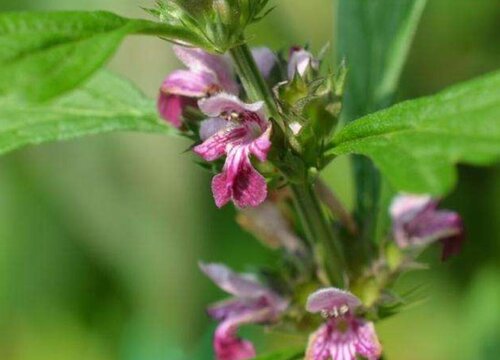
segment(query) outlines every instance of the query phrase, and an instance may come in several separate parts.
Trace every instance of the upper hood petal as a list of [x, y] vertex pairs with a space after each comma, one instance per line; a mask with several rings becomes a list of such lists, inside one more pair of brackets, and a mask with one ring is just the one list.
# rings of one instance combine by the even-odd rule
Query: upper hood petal
[[238, 97], [231, 94], [224, 93], [220, 93], [206, 99], [201, 99], [198, 104], [201, 110], [208, 116], [212, 117], [216, 117], [220, 115], [225, 112], [235, 112], [240, 113], [246, 111], [254, 112], [260, 114], [262, 114], [264, 103], [261, 101], [251, 104], [247, 104], [240, 100]]
[[346, 305], [350, 310], [354, 310], [361, 305], [361, 300], [351, 293], [347, 291], [332, 287], [319, 290], [310, 295], [308, 298], [306, 306], [306, 310], [312, 313], [317, 313], [322, 311], [326, 311], [328, 312], [339, 308]]
[[195, 72], [204, 72], [213, 74], [217, 77], [218, 82], [225, 91], [235, 94], [238, 94], [239, 90], [239, 86], [235, 81], [230, 60], [224, 56], [210, 54], [198, 48], [192, 48], [174, 45], [173, 49], [177, 57], [191, 70]]
[[273, 293], [270, 290], [262, 285], [249, 274], [238, 274], [234, 272], [225, 265], [212, 263], [210, 264], [200, 263], [199, 265], [201, 270], [217, 285], [223, 290], [230, 294], [239, 297], [250, 298], [254, 298]]

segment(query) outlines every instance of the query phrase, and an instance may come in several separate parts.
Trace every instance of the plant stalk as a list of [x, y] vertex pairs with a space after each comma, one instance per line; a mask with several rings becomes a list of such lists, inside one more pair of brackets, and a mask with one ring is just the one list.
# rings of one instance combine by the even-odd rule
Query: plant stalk
[[238, 73], [248, 96], [251, 101], [264, 101], [269, 113], [272, 117], [279, 118], [278, 108], [271, 92], [260, 72], [253, 58], [251, 51], [246, 43], [243, 43], [235, 47], [230, 50], [230, 53], [234, 62]]
[[334, 285], [341, 288], [346, 287], [344, 274], [345, 264], [341, 244], [336, 241], [331, 224], [328, 220], [322, 208], [315, 192], [313, 184], [291, 184], [290, 186], [294, 196], [294, 203], [302, 223], [307, 239], [313, 244], [319, 244], [322, 251], [320, 255], [320, 262], [324, 267], [330, 281]]
[[[345, 286], [344, 272], [345, 264], [341, 244], [336, 241], [331, 224], [322, 209], [314, 190], [314, 184], [310, 183], [309, 180], [305, 180], [303, 184], [290, 184], [294, 197], [294, 203], [302, 223], [309, 244], [313, 246], [319, 243], [322, 250], [321, 263], [324, 267], [329, 279], [332, 284], [341, 288]], [[230, 50], [230, 52], [243, 85], [251, 101], [264, 101], [270, 114], [276, 120], [280, 120], [280, 116], [278, 112], [278, 108], [270, 90], [257, 67], [250, 50], [247, 44], [242, 40], [242, 44]]]

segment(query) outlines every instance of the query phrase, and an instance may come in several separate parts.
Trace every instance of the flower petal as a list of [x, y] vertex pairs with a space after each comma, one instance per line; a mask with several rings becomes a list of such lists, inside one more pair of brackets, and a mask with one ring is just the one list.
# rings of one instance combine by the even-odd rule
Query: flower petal
[[460, 252], [464, 238], [463, 231], [459, 234], [454, 236], [451, 236], [441, 240], [443, 247], [442, 251], [441, 258], [442, 261], [446, 261], [449, 257], [456, 255]]
[[217, 82], [217, 81], [212, 74], [205, 72], [198, 72], [183, 70], [175, 70], [166, 78], [161, 87], [161, 91], [167, 93], [199, 98], [206, 96], [210, 88], [214, 86]]
[[231, 321], [225, 321], [220, 324], [216, 330], [214, 338], [214, 349], [217, 360], [245, 360], [254, 358], [256, 354], [255, 348], [251, 342], [238, 338], [236, 334], [238, 325]]
[[228, 126], [228, 122], [221, 118], [211, 118], [205, 120], [200, 123], [200, 127], [199, 134], [202, 141], [206, 141], [209, 138], [213, 136], [217, 133], [223, 130]]
[[291, 81], [294, 77], [297, 72], [301, 76], [305, 75], [306, 71], [310, 68], [317, 70], [319, 67], [319, 63], [317, 59], [315, 59], [311, 53], [302, 48], [292, 48], [288, 64], [288, 77]]
[[215, 320], [219, 321], [223, 321], [231, 317], [238, 316], [244, 313], [259, 311], [260, 310], [271, 305], [271, 303], [267, 301], [266, 297], [261, 296], [256, 298], [249, 298], [237, 297], [215, 303], [208, 307], [207, 310], [208, 315]]
[[429, 196], [413, 195], [400, 195], [395, 198], [391, 206], [390, 211], [393, 223], [393, 235], [396, 242], [400, 248], [415, 247], [422, 247], [438, 240], [444, 241], [446, 254], [450, 254], [458, 251], [462, 239], [463, 229], [462, 221], [460, 217], [457, 213], [450, 211], [437, 209], [438, 202]]
[[[194, 147], [193, 151], [207, 161], [213, 161], [223, 156], [226, 152], [226, 147], [232, 143], [246, 136], [247, 132], [245, 128], [241, 126], [236, 126], [232, 123], [226, 121], [226, 127], [211, 136], [201, 144]], [[199, 136], [206, 135], [210, 132], [208, 128], [215, 124], [209, 124], [205, 125], [204, 133]], [[218, 123], [218, 127], [222, 124]]]
[[442, 239], [459, 235], [462, 231], [462, 222], [460, 216], [456, 213], [450, 211], [440, 210], [442, 211], [426, 210], [407, 225], [406, 228], [411, 237], [411, 245], [425, 245], [440, 239]]
[[414, 216], [423, 210], [433, 201], [431, 196], [427, 195], [414, 195], [407, 194], [396, 196], [392, 202], [390, 208], [390, 213], [393, 218], [410, 217]]
[[188, 106], [192, 106], [197, 107], [196, 102], [191, 98], [179, 95], [167, 94], [160, 92], [158, 99], [157, 104], [158, 111], [161, 117], [166, 120], [174, 126], [180, 128], [182, 124], [182, 114], [184, 109]]
[[265, 307], [254, 311], [249, 311], [236, 316], [232, 316], [221, 322], [216, 330], [214, 338], [214, 347], [217, 360], [244, 360], [254, 358], [256, 355], [253, 345], [249, 342], [238, 338], [237, 333], [238, 327], [245, 324], [261, 324], [274, 321], [276, 315], [271, 307]]
[[331, 319], [310, 336], [308, 346], [306, 352], [305, 360], [357, 360], [359, 355], [369, 360], [376, 360], [380, 358], [382, 352], [382, 348], [377, 337], [373, 324], [360, 318], [351, 317], [343, 319]]
[[264, 202], [267, 196], [267, 184], [264, 177], [255, 170], [250, 162], [249, 157], [250, 146], [246, 145], [237, 145], [229, 149], [224, 168], [222, 173], [214, 177], [212, 183], [212, 190], [217, 207], [222, 207], [232, 199], [236, 206], [240, 208], [255, 207]]
[[269, 151], [272, 145], [270, 138], [271, 136], [271, 125], [269, 125], [264, 133], [256, 139], [251, 142], [248, 146], [249, 152], [258, 158], [262, 162], [266, 161]]
[[312, 313], [317, 313], [323, 311], [331, 311], [339, 308], [343, 306], [347, 305], [350, 310], [354, 310], [361, 305], [361, 301], [356, 296], [351, 293], [347, 291], [336, 288], [325, 288], [327, 289], [322, 289], [315, 292], [309, 296], [307, 302], [306, 306], [306, 310]]
[[237, 175], [234, 180], [232, 191], [233, 200], [236, 206], [240, 208], [255, 207], [264, 202], [267, 197], [267, 184], [265, 178], [255, 170], [247, 158], [243, 163], [239, 170]]
[[306, 352], [304, 360], [330, 360], [329, 338], [330, 332], [328, 325], [322, 325], [317, 331], [310, 335]]
[[268, 78], [272, 70], [278, 61], [277, 57], [269, 48], [265, 47], [258, 47], [252, 49], [252, 55], [256, 63], [259, 70], [264, 78]]
[[232, 198], [232, 182], [229, 182], [226, 171], [215, 176], [212, 180], [211, 186], [214, 199], [215, 203], [218, 208], [221, 208], [230, 202]]
[[239, 86], [234, 80], [231, 63], [229, 59], [224, 56], [210, 54], [200, 49], [180, 46], [174, 46], [173, 48], [176, 55], [189, 69], [195, 72], [202, 72], [211, 74], [216, 76], [218, 84], [226, 91], [233, 94], [238, 94], [239, 90]]
[[214, 264], [216, 263], [208, 264], [200, 263], [199, 265], [201, 270], [217, 285], [226, 292], [235, 296], [245, 298], [256, 298], [263, 295], [274, 294], [273, 292], [262, 285], [256, 280], [252, 278], [247, 274], [241, 275], [234, 272], [226, 266], [222, 264]]
[[379, 359], [382, 353], [382, 347], [378, 339], [373, 322], [362, 322], [358, 320], [357, 328], [355, 330], [357, 338], [355, 345], [356, 352], [360, 355], [370, 360], [375, 360]]
[[261, 114], [263, 110], [264, 103], [261, 101], [251, 104], [247, 104], [243, 102], [236, 96], [230, 94], [224, 93], [219, 93], [209, 98], [200, 100], [198, 105], [202, 111], [207, 115], [211, 117], [217, 117], [225, 112], [235, 112], [240, 113], [246, 111], [253, 112]]

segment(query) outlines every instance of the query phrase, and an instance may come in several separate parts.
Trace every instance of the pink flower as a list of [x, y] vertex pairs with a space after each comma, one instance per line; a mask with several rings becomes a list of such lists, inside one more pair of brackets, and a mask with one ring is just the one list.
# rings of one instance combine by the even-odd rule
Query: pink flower
[[326, 288], [318, 291], [310, 295], [307, 302], [306, 308], [309, 312], [322, 314], [326, 321], [317, 331], [310, 336], [308, 347], [306, 353], [305, 360], [355, 360], [360, 356], [369, 360], [375, 360], [380, 358], [382, 352], [382, 348], [376, 334], [373, 323], [367, 321], [355, 315], [355, 311], [361, 304], [360, 300], [355, 296], [349, 292], [334, 288]]
[[217, 207], [222, 207], [231, 200], [240, 208], [259, 206], [267, 197], [267, 185], [264, 177], [255, 170], [250, 161], [250, 156], [254, 155], [259, 161], [265, 161], [271, 145], [270, 139], [271, 125], [263, 113], [263, 103], [246, 104], [240, 101], [236, 96], [222, 93], [199, 102], [200, 109], [207, 115], [211, 117], [201, 123], [200, 134], [203, 143], [195, 147], [194, 151], [207, 161], [213, 161], [225, 155], [226, 159], [222, 173], [215, 176], [212, 182], [212, 189]]
[[394, 238], [399, 247], [403, 248], [416, 247], [422, 247], [439, 240], [443, 243], [443, 247], [442, 259], [446, 259], [450, 256], [459, 252], [463, 238], [463, 225], [460, 216], [455, 212], [444, 210], [438, 210], [438, 201], [426, 195], [398, 195], [393, 201], [390, 208], [390, 213], [393, 223], [393, 232]]
[[248, 274], [242, 275], [235, 273], [225, 266], [218, 264], [200, 264], [201, 270], [223, 290], [234, 296], [233, 298], [217, 303], [208, 308], [208, 313], [211, 317], [220, 322], [215, 332], [214, 341], [214, 348], [217, 360], [244, 360], [253, 358], [257, 355], [251, 342], [237, 338], [238, 327], [245, 324], [269, 324], [275, 322], [288, 306], [288, 302], [271, 290], [261, 284]]
[[263, 77], [267, 79], [270, 75], [273, 69], [278, 62], [278, 58], [269, 48], [265, 47], [258, 47], [252, 49], [252, 55], [255, 61], [257, 66], [261, 73]]
[[301, 77], [305, 75], [308, 69], [319, 70], [319, 61], [308, 51], [301, 47], [291, 47], [288, 64], [288, 77], [291, 81], [293, 78], [297, 72]]
[[177, 70], [173, 72], [166, 78], [161, 87], [157, 105], [161, 116], [177, 128], [181, 127], [182, 123], [181, 117], [183, 110], [186, 106], [196, 106], [196, 100], [208, 96], [224, 91], [233, 94], [238, 94], [240, 88], [234, 79], [231, 63], [229, 59], [223, 56], [209, 54], [200, 49], [178, 46], [174, 46], [174, 51], [176, 55], [188, 68], [188, 70]]
[[[188, 106], [196, 107], [198, 99], [204, 98], [222, 92], [238, 95], [239, 91], [239, 86], [235, 79], [232, 64], [229, 57], [209, 54], [200, 49], [175, 45], [173, 48], [176, 55], [186, 66], [189, 70], [177, 70], [171, 73], [164, 81], [161, 87], [157, 104], [160, 115], [178, 129], [182, 124], [182, 112]], [[252, 49], [253, 56], [261, 73], [267, 78], [277, 62], [277, 57], [270, 49], [262, 47]]]

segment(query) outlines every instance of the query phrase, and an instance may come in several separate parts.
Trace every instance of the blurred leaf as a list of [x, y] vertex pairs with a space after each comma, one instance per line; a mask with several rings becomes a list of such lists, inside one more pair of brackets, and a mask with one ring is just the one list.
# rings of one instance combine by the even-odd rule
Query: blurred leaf
[[13, 93], [29, 100], [47, 100], [76, 87], [106, 63], [126, 35], [136, 33], [161, 35], [170, 38], [194, 41], [186, 31], [181, 28], [137, 19], [127, 19], [108, 12], [21, 12], [15, 13], [5, 12], [0, 14], [0, 94]]
[[[339, 51], [340, 57], [345, 59], [349, 68], [343, 105], [342, 120], [349, 122], [386, 107], [392, 103], [398, 84], [401, 72], [404, 65], [421, 15], [427, 0], [339, 0], [339, 22], [338, 35]], [[362, 243], [367, 244], [375, 239], [375, 235], [386, 221], [386, 211], [378, 212], [381, 207], [379, 201], [382, 180], [378, 171], [368, 159], [355, 155], [353, 162], [356, 190], [356, 217], [360, 223]]]
[[345, 100], [345, 114], [349, 121], [389, 105], [391, 101], [395, 90], [422, 12], [427, 0], [340, 0], [339, 11], [339, 49], [341, 57], [345, 57], [350, 70], [347, 80], [347, 90]]
[[129, 82], [107, 72], [101, 72], [80, 89], [51, 103], [29, 105], [17, 102], [14, 98], [0, 98], [0, 154], [19, 148], [26, 145], [43, 143], [50, 141], [57, 141], [106, 132], [127, 130], [144, 132], [167, 133], [174, 131], [159, 120], [154, 102], [148, 99], [133, 86]]
[[297, 360], [302, 359], [304, 355], [304, 351], [302, 347], [301, 349], [293, 348], [295, 349], [290, 349], [277, 351], [272, 353], [256, 357], [255, 360]]
[[430, 193], [434, 195], [443, 195], [452, 189], [457, 177], [454, 166], [459, 162], [475, 165], [488, 165], [500, 159], [500, 71], [483, 77], [455, 86], [434, 96], [404, 102], [382, 111], [374, 113], [347, 125], [336, 136], [334, 140], [336, 146], [332, 152], [337, 155], [351, 153], [366, 155], [371, 158], [390, 182], [397, 190], [418, 193]]

